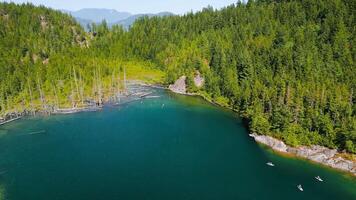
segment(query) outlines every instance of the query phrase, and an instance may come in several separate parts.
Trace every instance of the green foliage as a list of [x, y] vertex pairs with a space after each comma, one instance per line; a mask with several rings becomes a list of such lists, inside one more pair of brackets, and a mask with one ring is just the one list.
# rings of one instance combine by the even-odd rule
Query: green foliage
[[271, 127], [270, 123], [266, 117], [260, 114], [258, 115], [253, 116], [251, 122], [250, 127], [253, 132], [260, 134], [269, 134]]
[[152, 83], [162, 81], [164, 73], [154, 68], [152, 63], [138, 59], [131, 59], [127, 54], [127, 34], [122, 27], [114, 26], [110, 31], [105, 21], [99, 25], [91, 25], [89, 34], [70, 16], [54, 10], [43, 7], [37, 7], [30, 4], [17, 5], [13, 3], [0, 3], [0, 116], [9, 112], [20, 111], [27, 109], [38, 110], [47, 107], [69, 107], [73, 104], [81, 106], [85, 100], [93, 100], [98, 99], [99, 92], [105, 98], [114, 92], [113, 88], [121, 88], [124, 74], [122, 69], [126, 69], [127, 79], [141, 80]]
[[[356, 58], [355, 19], [355, 1], [341, 0], [291, 0], [287, 1], [265, 0], [257, 0], [234, 4], [220, 10], [208, 8], [196, 13], [188, 13], [182, 16], [176, 16], [141, 18], [127, 31], [117, 25], [109, 29], [105, 21], [100, 25], [90, 25], [88, 34], [69, 16], [53, 10], [28, 4], [20, 5], [0, 3], [0, 89], [0, 113], [10, 110], [19, 105], [25, 107], [40, 101], [41, 87], [48, 103], [55, 102], [56, 93], [62, 105], [67, 105], [71, 98], [78, 100], [81, 93], [87, 98], [95, 97], [95, 85], [102, 85], [105, 93], [109, 93], [113, 75], [122, 77], [124, 67], [132, 78], [161, 81], [163, 74], [166, 83], [172, 83], [183, 74], [187, 76], [188, 91], [201, 93], [208, 99], [212, 99], [239, 111], [242, 116], [251, 120], [250, 129], [260, 134], [269, 134], [282, 139], [292, 146], [318, 144], [355, 153], [356, 135], [356, 68], [354, 59]], [[198, 70], [205, 79], [203, 89], [194, 88], [193, 77]], [[74, 92], [78, 82], [84, 92]]]
[[144, 18], [135, 23], [128, 33], [130, 52], [134, 55], [154, 62], [167, 72], [167, 82], [171, 83], [182, 75], [187, 75], [189, 90], [193, 90], [191, 76], [197, 70], [201, 72], [205, 79], [204, 91], [214, 100], [223, 99], [224, 104], [236, 109], [245, 117], [251, 119], [250, 129], [261, 134], [271, 134], [286, 141], [290, 146], [318, 144], [333, 148], [345, 149], [350, 152], [354, 152], [352, 145], [356, 143], [355, 137], [351, 137], [351, 133], [355, 131], [355, 126], [351, 126], [355, 120], [356, 67], [354, 61], [356, 55], [355, 46], [355, 35], [354, 1], [339, 0], [323, 1], [304, 0], [300, 1], [265, 1], [259, 0], [232, 5], [218, 11], [208, 8], [194, 14], [190, 13], [183, 16], [173, 16], [162, 18]]
[[356, 153], [356, 149], [354, 148], [356, 148], [354, 143], [352, 142], [354, 141], [348, 140], [347, 140], [345, 144], [345, 149], [350, 152]]

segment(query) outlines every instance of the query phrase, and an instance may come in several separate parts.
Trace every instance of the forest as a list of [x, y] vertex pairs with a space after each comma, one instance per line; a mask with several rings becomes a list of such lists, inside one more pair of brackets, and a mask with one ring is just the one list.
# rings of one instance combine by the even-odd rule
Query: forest
[[[40, 109], [45, 105], [68, 106], [74, 100], [79, 104], [89, 98], [95, 99], [110, 92], [121, 84], [123, 71], [128, 70], [135, 79], [144, 79], [167, 85], [172, 83], [182, 75], [187, 76], [188, 91], [203, 95], [212, 100], [238, 111], [241, 116], [249, 121], [249, 127], [252, 132], [269, 135], [281, 139], [291, 146], [316, 144], [349, 152], [356, 153], [356, 70], [354, 61], [356, 57], [355, 37], [356, 33], [355, 18], [356, 0], [252, 0], [247, 3], [238, 2], [219, 10], [208, 7], [199, 12], [165, 17], [140, 18], [127, 30], [119, 26], [115, 26], [109, 29], [105, 21], [101, 25], [90, 25], [87, 32], [70, 16], [54, 10], [29, 4], [0, 3], [0, 114], [22, 109]], [[197, 88], [191, 83], [196, 72], [201, 73], [205, 80], [203, 88]]]

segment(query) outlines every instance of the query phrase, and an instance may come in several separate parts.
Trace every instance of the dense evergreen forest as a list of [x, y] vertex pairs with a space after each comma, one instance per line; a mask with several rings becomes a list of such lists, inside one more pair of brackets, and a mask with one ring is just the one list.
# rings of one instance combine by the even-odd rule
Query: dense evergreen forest
[[[95, 32], [88, 33], [69, 15], [43, 7], [37, 7], [30, 4], [17, 5], [12, 3], [0, 3], [0, 101], [0, 114], [25, 110], [45, 110], [51, 107], [70, 107], [83, 106], [87, 100], [97, 101], [114, 93], [113, 89], [122, 87], [123, 72], [127, 66], [127, 74], [130, 78], [139, 79], [146, 79], [142, 75], [154, 80], [164, 74], [158, 70], [150, 70], [151, 64], [147, 62], [142, 62], [138, 60], [127, 60], [118, 52], [115, 56], [110, 54], [112, 48], [121, 48], [121, 46], [109, 46], [108, 39], [117, 40], [123, 33], [123, 27], [113, 27], [110, 31], [105, 23], [95, 28]], [[105, 40], [101, 39], [105, 36]]]
[[[0, 10], [0, 112], [5, 112], [21, 105], [25, 107], [31, 105], [35, 100], [63, 104], [74, 98], [78, 101], [85, 99], [83, 96], [95, 98], [103, 89], [109, 93], [112, 86], [121, 83], [112, 79], [120, 75], [124, 69], [139, 65], [144, 67], [134, 70], [132, 74], [157, 70], [152, 74], [165, 74], [164, 84], [170, 84], [183, 75], [187, 75], [188, 91], [199, 93], [215, 101], [235, 109], [245, 118], [249, 120], [251, 131], [261, 134], [267, 134], [282, 139], [291, 146], [316, 144], [356, 153], [356, 70], [354, 61], [356, 56], [355, 38], [356, 26], [355, 20], [356, 0], [252, 0], [247, 3], [238, 3], [219, 10], [208, 7], [199, 12], [176, 16], [141, 18], [127, 31], [117, 25], [109, 29], [105, 22], [100, 25], [89, 26], [89, 32], [85, 32], [70, 16], [42, 7], [1, 3]], [[203, 88], [196, 88], [192, 82], [193, 76], [198, 70], [206, 80]]]

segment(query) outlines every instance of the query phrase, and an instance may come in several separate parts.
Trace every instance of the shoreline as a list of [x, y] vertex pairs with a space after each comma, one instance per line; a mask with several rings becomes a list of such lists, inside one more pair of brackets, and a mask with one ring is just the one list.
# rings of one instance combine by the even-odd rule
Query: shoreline
[[248, 135], [251, 137], [258, 143], [268, 147], [277, 153], [294, 157], [299, 158], [305, 159], [314, 163], [320, 164], [327, 167], [344, 172], [348, 173], [354, 177], [356, 177], [356, 161], [354, 160], [345, 159], [336, 149], [330, 149], [319, 145], [305, 146], [291, 147], [287, 145], [282, 141], [267, 135], [259, 135], [252, 133]]
[[[352, 160], [346, 159], [335, 149], [328, 149], [328, 148], [316, 145], [313, 145], [309, 147], [305, 146], [293, 147], [288, 146], [282, 141], [267, 135], [258, 135], [254, 133], [250, 133], [249, 136], [253, 138], [256, 142], [264, 145], [270, 148], [277, 153], [304, 159], [334, 169], [346, 172], [356, 178], [356, 159]], [[78, 108], [63, 108], [51, 111], [45, 110], [39, 110], [34, 112], [36, 116], [36, 114], [44, 115], [73, 114], [83, 112], [95, 112], [100, 111], [107, 102], [110, 106], [112, 102], [108, 101], [104, 101], [102, 106], [90, 106]], [[136, 82], [132, 85], [138, 85], [142, 87], [146, 87], [159, 89], [163, 89], [174, 93], [188, 96], [199, 97], [215, 106], [221, 107], [237, 113], [237, 110], [225, 105], [223, 105], [209, 98], [202, 94], [198, 93], [178, 93], [168, 88], [161, 85], [144, 83], [145, 82]], [[26, 108], [23, 112], [15, 113], [10, 113], [10, 116], [16, 114], [16, 118], [11, 118], [0, 122], [0, 126], [16, 121], [26, 116], [32, 116], [33, 112], [29, 112]], [[142, 97], [138, 96], [138, 98], [144, 98], [144, 96]]]
[[[273, 150], [276, 153], [290, 156], [298, 158], [305, 159], [314, 163], [336, 170], [349, 174], [354, 177], [356, 177], [356, 158], [352, 160], [346, 159], [335, 149], [331, 149], [321, 146], [317, 145], [313, 145], [309, 147], [305, 146], [293, 147], [288, 146], [282, 141], [266, 135], [259, 135], [250, 132], [249, 136], [253, 138], [257, 143], [262, 144]], [[165, 88], [174, 93], [183, 95], [200, 97], [201, 98], [215, 106], [218, 106], [230, 110], [234, 112], [238, 112], [237, 110], [225, 105], [223, 105], [213, 100], [208, 98], [202, 94], [198, 93], [178, 93], [172, 90], [173, 89]], [[356, 155], [347, 153], [347, 155], [355, 156]]]
[[[138, 98], [143, 99], [150, 95], [146, 93], [139, 93], [135, 92], [131, 93], [130, 92], [120, 96], [120, 98], [125, 98], [129, 99], [128, 101], [123, 101], [113, 102], [109, 99], [114, 96], [104, 97], [101, 105], [89, 105], [78, 107], [56, 108], [50, 106], [50, 109], [45, 109], [31, 110], [27, 108], [19, 112], [10, 112], [6, 114], [2, 121], [0, 117], [0, 126], [5, 125], [14, 121], [16, 121], [24, 117], [33, 116], [40, 115], [38, 116], [61, 115], [66, 115], [79, 113], [86, 112], [97, 112], [101, 110], [108, 105], [112, 106], [113, 105], [118, 105], [125, 104]], [[163, 86], [158, 84], [151, 84], [136, 80], [129, 81], [129, 85], [142, 87], [142, 91], [146, 87], [150, 88], [167, 89]], [[131, 88], [133, 92], [135, 88]], [[130, 99], [129, 98], [134, 98]]]
[[[221, 104], [217, 102], [212, 99], [210, 99], [202, 94], [198, 93], [187, 93], [183, 94], [181, 93], [177, 93], [175, 94], [179, 94], [188, 96], [199, 97], [211, 104], [215, 106], [222, 107], [220, 108], [229, 109], [227, 110], [232, 111], [236, 113], [239, 111], [235, 109], [234, 109], [231, 107]], [[175, 93], [174, 91], [170, 90], [171, 91]], [[168, 87], [167, 89], [169, 90]]]

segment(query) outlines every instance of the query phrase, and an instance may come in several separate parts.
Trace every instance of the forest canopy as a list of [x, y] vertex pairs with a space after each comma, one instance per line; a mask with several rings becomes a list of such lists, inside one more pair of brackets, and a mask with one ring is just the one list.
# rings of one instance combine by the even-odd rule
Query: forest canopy
[[70, 16], [50, 9], [26, 4], [20, 5], [0, 3], [0, 111], [5, 112], [19, 105], [29, 105], [32, 99], [40, 99], [42, 90], [46, 94], [48, 103], [55, 102], [50, 100], [57, 92], [64, 105], [77, 81], [82, 81], [83, 96], [94, 96], [93, 86], [98, 79], [102, 80], [103, 88], [109, 88], [112, 75], [122, 72], [122, 66], [142, 66], [135, 73], [148, 69], [164, 75], [163, 83], [170, 84], [183, 75], [191, 79], [198, 70], [206, 80], [203, 88], [197, 88], [187, 82], [189, 91], [203, 94], [215, 101], [224, 101], [248, 120], [252, 132], [270, 135], [281, 139], [291, 146], [316, 144], [356, 153], [356, 70], [354, 61], [356, 56], [355, 45], [355, 20], [356, 0], [350, 0], [252, 0], [247, 3], [237, 3], [218, 10], [208, 7], [197, 13], [188, 13], [182, 16], [144, 17], [136, 21], [128, 31], [117, 25], [109, 29], [106, 23], [89, 26], [89, 32], [85, 32]]

